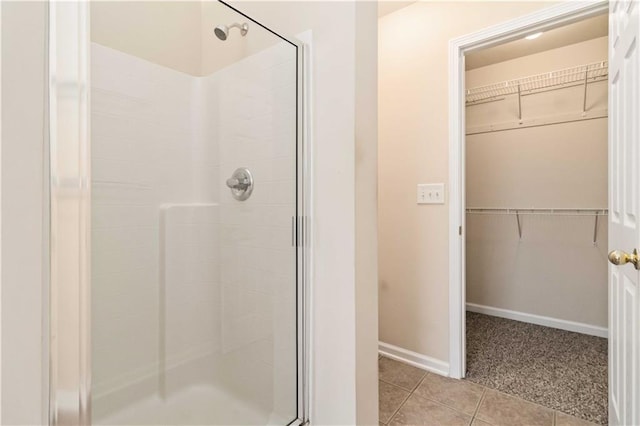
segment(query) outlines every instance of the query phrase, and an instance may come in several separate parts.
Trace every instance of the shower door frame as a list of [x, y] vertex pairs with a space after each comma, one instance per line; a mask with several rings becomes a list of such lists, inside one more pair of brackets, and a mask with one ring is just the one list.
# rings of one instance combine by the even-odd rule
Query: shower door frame
[[[48, 2], [48, 80], [47, 84], [49, 136], [45, 142], [49, 155], [49, 197], [50, 247], [49, 268], [50, 272], [49, 337], [49, 425], [91, 425], [91, 227], [90, 50], [89, 2], [66, 2], [64, 9], [58, 2]], [[301, 41], [281, 35], [223, 1], [217, 1], [294, 47], [296, 52], [296, 214], [292, 221], [293, 244], [295, 248], [296, 282], [296, 417], [290, 425], [307, 424], [309, 415], [309, 296], [311, 256], [311, 169], [308, 104], [309, 74], [308, 47]], [[77, 215], [71, 220], [64, 215], [70, 210]]]

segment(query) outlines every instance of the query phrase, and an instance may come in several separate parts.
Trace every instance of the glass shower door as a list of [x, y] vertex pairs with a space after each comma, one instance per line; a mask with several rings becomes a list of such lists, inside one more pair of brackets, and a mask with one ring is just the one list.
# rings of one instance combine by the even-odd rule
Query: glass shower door
[[[106, 2], [91, 2], [90, 85], [90, 223], [91, 413], [93, 424], [287, 424], [300, 417], [300, 345], [301, 291], [297, 220], [300, 202], [299, 77], [299, 47], [221, 2]], [[64, 157], [64, 145], [52, 148], [53, 163]]]

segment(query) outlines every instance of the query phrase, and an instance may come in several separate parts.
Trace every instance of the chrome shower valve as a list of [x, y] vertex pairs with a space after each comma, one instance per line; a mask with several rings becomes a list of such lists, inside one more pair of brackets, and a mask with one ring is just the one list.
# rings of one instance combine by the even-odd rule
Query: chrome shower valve
[[248, 199], [252, 192], [254, 185], [253, 178], [250, 172], [247, 168], [239, 168], [235, 170], [230, 178], [226, 180], [226, 186], [230, 188], [232, 195], [236, 200], [241, 201]]

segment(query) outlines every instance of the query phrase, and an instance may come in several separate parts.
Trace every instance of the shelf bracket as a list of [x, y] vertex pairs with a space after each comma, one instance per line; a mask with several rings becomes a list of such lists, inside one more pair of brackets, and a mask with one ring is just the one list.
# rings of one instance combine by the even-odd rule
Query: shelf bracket
[[518, 85], [518, 118], [521, 122], [522, 118], [522, 114], [521, 99], [521, 87], [519, 83]]
[[596, 246], [597, 240], [598, 221], [599, 214], [596, 211], [595, 218], [594, 226], [593, 241], [593, 245]]
[[519, 212], [518, 210], [515, 210], [517, 222], [519, 238], [520, 240], [522, 237], [522, 231], [520, 219]]
[[582, 108], [583, 117], [586, 113], [587, 95], [588, 77], [588, 66], [587, 69], [585, 71], [584, 86], [583, 101], [583, 110]]

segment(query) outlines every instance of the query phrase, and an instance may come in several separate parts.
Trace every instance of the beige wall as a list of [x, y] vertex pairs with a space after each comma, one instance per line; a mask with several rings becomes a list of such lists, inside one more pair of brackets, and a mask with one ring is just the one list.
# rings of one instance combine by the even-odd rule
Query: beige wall
[[439, 360], [448, 361], [448, 328], [448, 205], [416, 205], [416, 183], [442, 182], [448, 185], [448, 40], [518, 16], [549, 6], [549, 2], [471, 2], [445, 3], [419, 2], [384, 17], [379, 22], [379, 284], [380, 340]]
[[45, 236], [45, 152], [44, 148], [45, 56], [45, 40], [46, 6], [39, 2], [2, 2], [2, 9], [2, 138], [1, 188], [2, 222], [2, 365], [2, 416], [0, 423], [8, 425], [31, 424], [43, 424], [47, 415], [47, 318], [45, 314], [47, 307], [44, 260], [45, 248], [48, 240]]
[[208, 75], [219, 69], [231, 64], [240, 59], [244, 56], [248, 49], [247, 44], [252, 42], [257, 38], [265, 38], [264, 30], [250, 23], [249, 32], [246, 37], [241, 37], [240, 33], [238, 29], [232, 29], [227, 40], [221, 41], [215, 36], [214, 31], [215, 27], [219, 25], [229, 25], [236, 22], [241, 23], [247, 21], [236, 12], [217, 1], [205, 1], [201, 2], [202, 6], [201, 21], [201, 67], [200, 71], [201, 75]]
[[601, 61], [608, 60], [607, 47], [608, 37], [602, 37], [538, 53], [491, 65], [471, 70], [466, 73], [466, 88], [472, 88], [498, 81], [508, 80], [548, 72], [551, 67], [557, 70]]
[[[202, 64], [201, 75], [208, 75], [237, 61], [280, 42], [279, 38], [262, 28], [216, 0], [202, 0]], [[227, 40], [223, 42], [217, 39], [213, 31], [216, 26], [222, 24], [229, 25], [236, 22], [249, 24], [249, 33], [242, 38], [238, 29], [232, 29]], [[236, 6], [240, 11], [244, 11], [244, 2], [239, 2]], [[276, 31], [280, 31], [279, 27], [271, 27]], [[260, 20], [259, 18], [248, 14], [254, 19]]]
[[[515, 216], [474, 215], [467, 216], [467, 302], [482, 305], [607, 328], [607, 224], [606, 217], [599, 218], [598, 246], [592, 245], [595, 217], [521, 216], [522, 240], [518, 235]], [[471, 135], [466, 138], [466, 194], [468, 207], [593, 208], [607, 208], [607, 122], [605, 118]], [[468, 71], [466, 75], [467, 88], [607, 60], [607, 37], [596, 39]], [[581, 114], [584, 87], [579, 86], [525, 97], [522, 104], [523, 119], [550, 117], [571, 113]], [[467, 128], [516, 120], [517, 98], [513, 96], [501, 101], [467, 107]], [[607, 81], [590, 84], [588, 89], [587, 106], [590, 112], [607, 110]], [[575, 269], [576, 262], [583, 266]]]
[[[91, 37], [93, 42], [142, 58], [154, 63], [195, 76], [209, 75], [246, 57], [278, 42], [278, 38], [225, 5], [215, 0], [189, 1], [123, 1], [108, 0], [91, 2]], [[231, 29], [227, 40], [221, 41], [214, 34], [214, 28], [219, 25], [229, 25], [236, 22], [249, 24], [249, 33], [243, 38], [238, 29]], [[238, 7], [242, 11], [242, 3]]]
[[202, 66], [201, 53], [202, 32], [201, 13], [201, 1], [95, 1], [90, 4], [91, 34], [92, 41], [133, 55], [164, 66], [193, 75], [200, 75]]
[[[467, 207], [506, 207], [607, 208], [607, 185], [606, 144], [607, 122], [606, 117], [594, 120], [471, 135], [467, 136], [466, 152], [467, 168]], [[607, 59], [607, 36], [580, 43], [472, 70], [466, 72], [466, 87], [470, 88], [596, 62]], [[524, 120], [573, 114], [578, 118], [582, 110], [584, 89], [580, 86], [522, 97], [522, 114]], [[492, 124], [507, 123], [515, 124], [517, 120], [517, 96], [509, 96], [505, 100], [466, 107], [466, 122], [468, 131]], [[607, 111], [607, 81], [589, 84], [587, 95], [588, 112]]]

